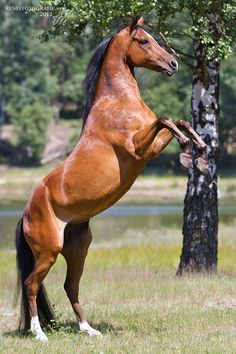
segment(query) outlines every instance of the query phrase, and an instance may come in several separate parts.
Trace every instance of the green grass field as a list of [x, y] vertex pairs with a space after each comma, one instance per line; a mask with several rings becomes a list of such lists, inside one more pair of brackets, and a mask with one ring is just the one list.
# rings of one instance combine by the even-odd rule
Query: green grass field
[[[230, 223], [220, 222], [219, 237], [219, 258], [217, 275], [195, 275], [179, 278], [175, 276], [181, 251], [181, 230], [176, 227], [162, 226], [158, 231], [156, 241], [151, 232], [138, 231], [131, 228], [126, 231], [122, 242], [96, 243], [96, 233], [88, 255], [80, 289], [80, 298], [88, 319], [93, 326], [102, 332], [103, 338], [89, 337], [79, 333], [74, 315], [64, 292], [63, 285], [66, 270], [63, 258], [59, 257], [57, 262], [47, 277], [45, 283], [50, 298], [56, 309], [58, 329], [48, 333], [49, 341], [45, 343], [39, 343], [34, 338], [21, 336], [17, 330], [19, 306], [13, 308], [14, 293], [16, 277], [15, 251], [10, 249], [0, 250], [0, 353], [62, 353], [127, 353], [200, 354], [204, 353], [219, 354], [236, 354], [236, 220]], [[164, 177], [142, 176], [121, 203], [125, 204], [178, 203], [182, 202], [186, 186], [186, 177]], [[52, 166], [45, 166], [37, 169], [17, 169], [3, 170], [0, 179], [2, 186], [0, 194], [3, 202], [26, 200], [31, 189]], [[231, 176], [219, 180], [220, 200], [235, 200], [235, 181]]]
[[58, 330], [47, 333], [49, 338], [48, 343], [40, 343], [31, 337], [21, 337], [17, 331], [18, 307], [12, 308], [15, 282], [15, 256], [14, 251], [1, 251], [0, 256], [1, 277], [0, 318], [1, 335], [0, 340], [0, 353], [138, 353], [220, 353], [236, 353], [236, 264], [235, 260], [236, 248], [236, 238], [229, 240], [226, 236], [234, 233], [234, 226], [230, 229], [222, 225], [220, 231], [222, 235], [219, 252], [219, 270], [218, 275], [207, 276], [202, 275], [179, 278], [175, 276], [180, 253], [180, 246], [169, 243], [159, 246], [155, 244], [138, 244], [134, 246], [124, 246], [116, 248], [92, 247], [88, 256], [84, 273], [81, 283], [81, 301], [88, 318], [95, 328], [99, 329], [103, 333], [103, 338], [89, 337], [78, 332], [76, 322], [63, 288], [65, 269], [64, 259], [60, 257], [45, 281], [51, 301], [55, 305], [58, 321]]

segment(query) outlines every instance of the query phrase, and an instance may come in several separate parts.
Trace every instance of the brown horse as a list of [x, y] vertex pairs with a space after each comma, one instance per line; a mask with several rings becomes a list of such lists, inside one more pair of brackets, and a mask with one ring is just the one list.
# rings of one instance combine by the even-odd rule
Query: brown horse
[[196, 145], [199, 153], [196, 163], [203, 174], [207, 169], [206, 146], [189, 124], [181, 120], [176, 123], [167, 118], [158, 118], [142, 100], [134, 74], [134, 67], [142, 67], [161, 72], [168, 76], [175, 74], [179, 66], [175, 59], [157, 44], [155, 40], [142, 27], [143, 19], [141, 18], [102, 42], [96, 50], [89, 64], [86, 81], [86, 89], [87, 101], [84, 118], [84, 123], [80, 139], [70, 156], [60, 165], [45, 177], [34, 190], [23, 212], [23, 216], [18, 225], [16, 235], [17, 256], [19, 273], [18, 280], [22, 290], [22, 316], [25, 329], [30, 329], [40, 341], [47, 340], [46, 334], [42, 331], [39, 320], [44, 324], [50, 323], [53, 316], [42, 282], [60, 253], [64, 256], [67, 264], [67, 271], [64, 287], [78, 321], [80, 330], [84, 331], [91, 335], [97, 335], [101, 333], [91, 327], [86, 320], [78, 299], [79, 283], [83, 270], [85, 258], [92, 238], [89, 226], [89, 219], [112, 205], [128, 191], [144, 167], [148, 160], [159, 155], [174, 136], [177, 140], [182, 150], [180, 161], [187, 168], [193, 166], [189, 139], [179, 130], [184, 130]]

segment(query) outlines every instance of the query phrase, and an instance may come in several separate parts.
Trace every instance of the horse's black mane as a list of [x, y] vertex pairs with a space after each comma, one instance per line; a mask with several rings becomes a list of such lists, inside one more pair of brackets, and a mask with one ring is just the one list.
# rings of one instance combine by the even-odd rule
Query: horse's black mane
[[[99, 75], [106, 52], [110, 43], [115, 36], [121, 31], [129, 25], [126, 24], [119, 28], [117, 32], [102, 41], [95, 50], [95, 51], [88, 65], [87, 72], [84, 82], [85, 90], [85, 106], [83, 116], [83, 125], [84, 125], [91, 109], [92, 108], [96, 92], [96, 89], [98, 81]], [[143, 28], [136, 23], [134, 27], [136, 30], [138, 27]], [[137, 17], [133, 20], [137, 22]], [[131, 27], [132, 30], [132, 24]]]
[[90, 111], [92, 107], [95, 96], [98, 79], [102, 64], [108, 47], [111, 41], [114, 37], [116, 35], [111, 35], [100, 43], [98, 47], [96, 49], [89, 63], [87, 70], [87, 74], [84, 82], [85, 86], [85, 107], [83, 117], [84, 124], [85, 123]]

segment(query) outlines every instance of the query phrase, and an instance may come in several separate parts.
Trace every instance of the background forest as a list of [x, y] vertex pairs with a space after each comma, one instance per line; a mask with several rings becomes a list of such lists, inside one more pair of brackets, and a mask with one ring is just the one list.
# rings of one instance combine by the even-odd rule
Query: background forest
[[[86, 74], [86, 68], [95, 47], [103, 38], [104, 34], [88, 30], [86, 34], [79, 42], [71, 46], [60, 38], [41, 43], [39, 39], [47, 25], [47, 18], [21, 12], [16, 14], [9, 11], [0, 11], [1, 21], [1, 26], [0, 36], [1, 40], [0, 55], [1, 70], [0, 83], [0, 163], [23, 165], [39, 164], [45, 161], [45, 151], [48, 159], [64, 153], [73, 146], [79, 137], [84, 103], [84, 94], [83, 81]], [[191, 73], [181, 61], [178, 74], [171, 78], [167, 78], [159, 74], [143, 69], [136, 69], [136, 75], [143, 98], [156, 114], [169, 116], [175, 119], [190, 119]], [[235, 75], [236, 59], [235, 55], [231, 55], [222, 65], [220, 99], [221, 110], [220, 119], [220, 167], [229, 168], [233, 165], [236, 148], [235, 110], [236, 106], [236, 79]], [[177, 144], [173, 141], [164, 153], [162, 165], [169, 169], [176, 169], [175, 154], [178, 150]], [[190, 54], [191, 47], [187, 41], [182, 43], [183, 51]], [[58, 137], [58, 141], [52, 138], [52, 131]], [[156, 38], [162, 45], [161, 38]]]

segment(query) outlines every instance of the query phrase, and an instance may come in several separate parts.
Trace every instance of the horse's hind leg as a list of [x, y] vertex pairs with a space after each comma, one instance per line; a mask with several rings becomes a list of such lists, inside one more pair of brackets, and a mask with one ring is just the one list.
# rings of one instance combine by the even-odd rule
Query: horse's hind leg
[[64, 243], [63, 248], [61, 252], [65, 259], [67, 264], [67, 270], [66, 279], [64, 285], [65, 290], [75, 313], [77, 319], [79, 323], [80, 330], [85, 332], [90, 335], [101, 335], [101, 333], [90, 326], [86, 320], [82, 309], [78, 299], [79, 287], [79, 283], [83, 272], [84, 264], [85, 260], [92, 237], [88, 222], [78, 225], [69, 226], [65, 229], [64, 238]]
[[44, 316], [45, 314], [45, 297], [41, 301], [41, 297], [37, 298], [39, 294], [40, 288], [43, 281], [52, 266], [55, 262], [63, 246], [63, 232], [60, 226], [63, 226], [52, 214], [47, 208], [45, 203], [45, 208], [41, 216], [41, 222], [29, 217], [33, 211], [29, 211], [28, 218], [25, 215], [24, 222], [24, 230], [25, 238], [33, 253], [35, 261], [34, 268], [25, 280], [24, 283], [26, 290], [27, 298], [29, 307], [30, 323], [30, 330], [37, 336], [35, 338], [46, 342], [47, 338], [41, 328], [38, 316], [38, 312]]
[[51, 267], [55, 263], [57, 256], [58, 252], [45, 251], [37, 255], [34, 268], [32, 272], [26, 280], [25, 283], [29, 305], [30, 315], [31, 320], [30, 327], [31, 332], [35, 334], [37, 339], [42, 341], [46, 341], [47, 337], [41, 328], [38, 316], [37, 300], [37, 296], [41, 285], [44, 279], [48, 273]]

